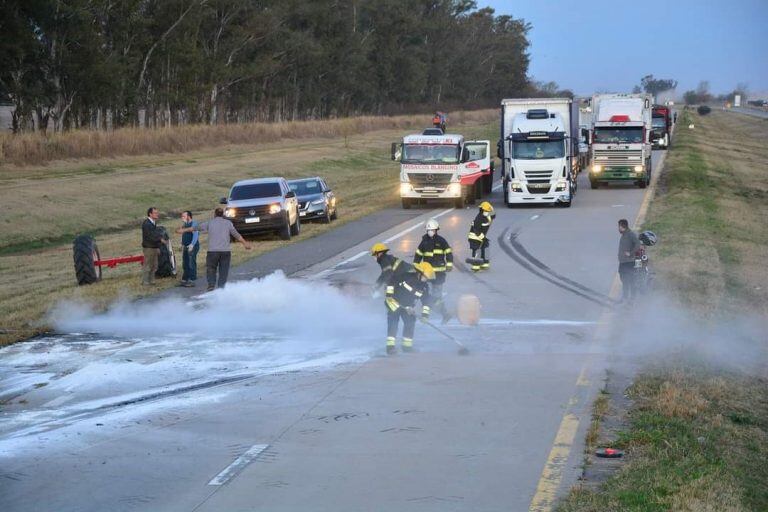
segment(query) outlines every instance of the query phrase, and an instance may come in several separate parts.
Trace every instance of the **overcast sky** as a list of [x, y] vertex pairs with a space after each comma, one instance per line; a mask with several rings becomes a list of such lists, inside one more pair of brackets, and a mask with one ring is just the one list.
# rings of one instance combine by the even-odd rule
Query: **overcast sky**
[[751, 91], [768, 91], [768, 0], [733, 0], [727, 1], [697, 0], [621, 1], [591, 0], [577, 1], [559, 0], [477, 0], [478, 7], [490, 6], [499, 14], [509, 14], [527, 20], [533, 27], [529, 34], [531, 61], [529, 75], [540, 81], [555, 81], [562, 87], [571, 89], [578, 94], [590, 94], [595, 91], [629, 92], [642, 76], [650, 73], [659, 78], [673, 78], [679, 81], [678, 94], [696, 87], [701, 80], [709, 80], [713, 93], [724, 93], [733, 90], [738, 82], [747, 82]]

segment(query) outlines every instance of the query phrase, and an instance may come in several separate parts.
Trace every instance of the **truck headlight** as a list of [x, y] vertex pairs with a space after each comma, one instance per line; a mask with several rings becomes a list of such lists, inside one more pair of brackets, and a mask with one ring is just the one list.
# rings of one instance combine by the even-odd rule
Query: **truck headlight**
[[522, 184], [521, 182], [517, 180], [513, 180], [511, 183], [511, 190], [514, 192], [521, 192], [523, 191]]
[[556, 187], [555, 191], [563, 191], [566, 189], [567, 185], [567, 181], [565, 180], [558, 180], [556, 184]]
[[413, 188], [411, 184], [409, 183], [405, 183], [405, 182], [400, 184], [400, 193], [402, 194], [406, 194], [412, 192]]
[[638, 165], [634, 166], [634, 171], [637, 173], [639, 173], [643, 171], [643, 166], [641, 165]]
[[235, 216], [236, 210], [233, 208], [226, 208], [224, 213], [225, 217], [230, 218], [236, 217]]
[[282, 209], [281, 205], [279, 204], [273, 204], [269, 206], [269, 211], [268, 209], [269, 214], [275, 214], [279, 213]]
[[449, 184], [447, 190], [450, 195], [455, 195], [457, 196], [461, 194], [461, 184], [457, 182], [454, 182]]
[[594, 173], [598, 173], [602, 171], [602, 166], [598, 164], [596, 164], [592, 166], [592, 172]]

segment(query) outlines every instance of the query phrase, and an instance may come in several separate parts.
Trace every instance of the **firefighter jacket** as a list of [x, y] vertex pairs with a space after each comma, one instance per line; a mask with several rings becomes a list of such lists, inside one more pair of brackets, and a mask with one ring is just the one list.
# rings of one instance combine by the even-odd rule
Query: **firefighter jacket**
[[427, 282], [422, 282], [420, 273], [415, 272], [406, 274], [403, 279], [398, 279], [391, 287], [393, 291], [387, 293], [385, 301], [388, 309], [393, 312], [406, 307], [413, 308], [417, 300], [421, 302], [422, 306], [422, 317], [427, 318], [430, 313], [431, 299], [429, 295]]
[[487, 233], [495, 217], [492, 213], [480, 211], [476, 216], [470, 228], [468, 239], [480, 242], [482, 242], [486, 240]]
[[379, 257], [377, 261], [381, 268], [381, 273], [374, 286], [378, 289], [386, 283], [388, 290], [395, 280], [403, 278], [407, 274], [415, 271], [412, 265], [396, 257], [387, 253]]
[[425, 234], [414, 255], [414, 263], [427, 262], [431, 264], [435, 272], [444, 272], [453, 268], [453, 255], [451, 247], [445, 239], [436, 233], [434, 237]]

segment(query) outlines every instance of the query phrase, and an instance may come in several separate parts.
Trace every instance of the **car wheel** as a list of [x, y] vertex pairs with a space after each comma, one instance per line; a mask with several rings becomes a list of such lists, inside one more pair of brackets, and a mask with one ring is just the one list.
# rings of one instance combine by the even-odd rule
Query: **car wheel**
[[329, 224], [330, 223], [332, 219], [331, 216], [330, 211], [331, 210], [327, 209], [324, 216], [321, 218], [321, 222], [325, 224]]
[[335, 221], [336, 220], [338, 219], [338, 213], [337, 208], [334, 208], [333, 212], [330, 218]]
[[285, 217], [284, 225], [278, 232], [280, 237], [284, 240], [290, 240], [291, 238], [291, 228], [289, 220], [287, 213]]
[[298, 236], [300, 233], [300, 218], [297, 211], [296, 216], [296, 220], [294, 224], [290, 227], [290, 234], [293, 236]]

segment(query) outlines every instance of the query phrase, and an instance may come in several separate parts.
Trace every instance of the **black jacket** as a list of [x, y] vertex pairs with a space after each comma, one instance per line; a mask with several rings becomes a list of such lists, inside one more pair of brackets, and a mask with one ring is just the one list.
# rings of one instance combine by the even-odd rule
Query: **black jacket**
[[400, 307], [413, 307], [418, 300], [422, 305], [422, 316], [426, 318], [429, 316], [432, 302], [429, 292], [428, 283], [421, 281], [420, 273], [414, 272], [405, 275], [404, 278], [396, 280], [392, 287], [392, 291], [387, 293], [386, 302], [387, 307], [393, 312], [397, 311]]
[[452, 250], [446, 239], [437, 234], [433, 238], [425, 234], [414, 255], [414, 263], [427, 262], [431, 264], [435, 272], [444, 272], [453, 266], [453, 255]]
[[159, 248], [162, 242], [162, 231], [147, 217], [142, 224], [142, 248]]
[[396, 280], [404, 277], [407, 273], [415, 271], [412, 265], [388, 253], [384, 253], [377, 261], [381, 268], [381, 273], [374, 287], [379, 288], [387, 283], [389, 289], [393, 285]]
[[492, 222], [496, 215], [492, 214], [487, 216], [481, 210], [475, 218], [470, 228], [469, 234], [468, 236], [469, 240], [474, 240], [479, 242], [483, 242], [486, 240], [486, 236]]

